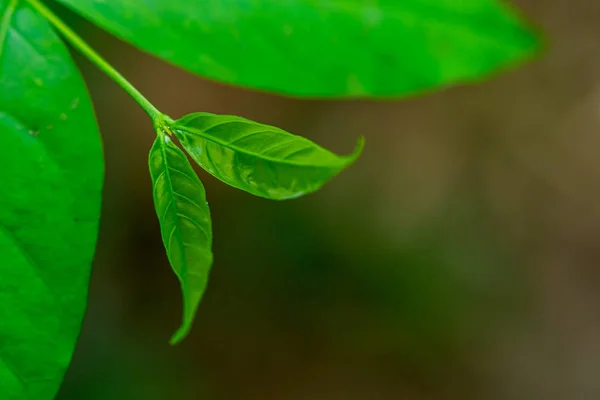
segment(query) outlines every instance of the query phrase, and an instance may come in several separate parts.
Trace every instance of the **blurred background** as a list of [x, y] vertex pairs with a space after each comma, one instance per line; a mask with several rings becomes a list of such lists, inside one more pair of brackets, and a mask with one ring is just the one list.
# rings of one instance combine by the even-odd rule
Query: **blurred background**
[[231, 400], [386, 400], [390, 399], [583, 400], [600, 398], [600, 25], [600, 3], [592, 0], [517, 0], [516, 5], [546, 31], [550, 48], [539, 60], [480, 84], [447, 88], [429, 95], [398, 101], [312, 101], [288, 99], [219, 84], [192, 75], [142, 53], [66, 12], [63, 16], [160, 109], [175, 118], [194, 111], [234, 114], [281, 127], [340, 153], [350, 153], [361, 134], [368, 139], [362, 159], [318, 193], [294, 201], [270, 202], [236, 190], [199, 171], [206, 187], [213, 217], [215, 264], [191, 336], [175, 348], [167, 342], [180, 323], [181, 301], [178, 283], [167, 262], [152, 201], [147, 155], [155, 134], [150, 121], [132, 99], [98, 70], [77, 55], [95, 103], [106, 154], [106, 187], [99, 245], [92, 278], [89, 307], [78, 348], [58, 399]]

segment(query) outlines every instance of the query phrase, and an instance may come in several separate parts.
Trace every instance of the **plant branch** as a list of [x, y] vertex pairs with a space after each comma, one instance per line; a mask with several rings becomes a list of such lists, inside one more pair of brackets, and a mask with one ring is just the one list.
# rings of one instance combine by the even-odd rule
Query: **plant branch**
[[84, 55], [94, 64], [103, 71], [132, 97], [144, 110], [151, 118], [155, 124], [167, 117], [162, 113], [147, 99], [133, 85], [105, 60], [79, 36], [47, 7], [38, 0], [25, 0], [35, 9], [61, 33], [63, 37]]

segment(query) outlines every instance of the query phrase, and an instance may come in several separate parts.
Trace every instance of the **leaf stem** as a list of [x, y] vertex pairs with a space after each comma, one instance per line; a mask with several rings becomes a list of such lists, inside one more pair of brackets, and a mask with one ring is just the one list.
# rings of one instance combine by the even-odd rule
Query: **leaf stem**
[[99, 68], [103, 71], [132, 97], [144, 110], [151, 118], [155, 124], [164, 119], [170, 119], [162, 113], [147, 99], [124, 77], [92, 48], [79, 36], [47, 7], [38, 0], [25, 0], [35, 9], [61, 33], [65, 39], [69, 42]]

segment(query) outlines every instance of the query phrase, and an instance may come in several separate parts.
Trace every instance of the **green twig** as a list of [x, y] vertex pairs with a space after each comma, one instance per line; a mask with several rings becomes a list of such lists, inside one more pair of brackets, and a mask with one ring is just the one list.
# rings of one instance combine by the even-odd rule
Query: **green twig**
[[64, 37], [70, 43], [125, 90], [131, 97], [133, 97], [144, 110], [152, 119], [156, 123], [163, 120], [166, 116], [162, 113], [147, 99], [124, 77], [92, 48], [79, 36], [47, 7], [38, 0], [25, 0], [35, 9], [61, 33]]

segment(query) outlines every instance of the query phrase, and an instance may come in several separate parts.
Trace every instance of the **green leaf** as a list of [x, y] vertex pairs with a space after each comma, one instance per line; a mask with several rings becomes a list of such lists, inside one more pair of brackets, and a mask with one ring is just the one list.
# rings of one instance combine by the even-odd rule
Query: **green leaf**
[[196, 73], [224, 82], [296, 96], [340, 97], [393, 96], [406, 95], [457, 82], [478, 80], [499, 70], [530, 58], [538, 47], [538, 42], [524, 22], [501, 0], [297, 0], [175, 0], [58, 0], [117, 36], [144, 50]]
[[90, 270], [95, 248], [100, 212], [103, 171], [102, 147], [91, 103], [84, 84], [66, 48], [44, 20], [23, 1], [0, 0], [0, 157], [4, 166], [0, 169], [0, 343], [0, 399], [22, 400], [37, 400], [52, 399], [60, 386], [77, 340], [86, 306]]
[[213, 259], [212, 250], [212, 228], [210, 214], [204, 187], [189, 163], [185, 154], [171, 141], [170, 137], [161, 133], [154, 143], [149, 156], [149, 166], [153, 184], [153, 193], [156, 211], [161, 227], [162, 237], [169, 261], [180, 282], [183, 296], [183, 324], [171, 339], [171, 345], [182, 341], [190, 331], [197, 308], [206, 288], [209, 272]]
[[361, 138], [353, 154], [344, 157], [338, 156], [302, 137], [294, 135], [275, 127], [258, 123], [238, 116], [219, 115], [208, 113], [192, 113], [173, 123], [172, 128], [183, 146], [193, 159], [208, 172], [225, 183], [260, 197], [277, 200], [292, 199], [315, 191], [355, 161], [362, 151], [364, 140]]

